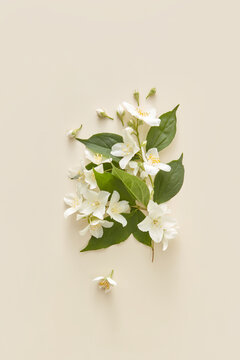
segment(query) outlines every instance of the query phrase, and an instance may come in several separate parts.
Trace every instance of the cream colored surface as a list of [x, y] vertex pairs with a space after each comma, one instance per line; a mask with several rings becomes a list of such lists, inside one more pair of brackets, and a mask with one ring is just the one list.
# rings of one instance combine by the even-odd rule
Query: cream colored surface
[[[106, 1], [0, 0], [1, 69], [0, 74], [1, 223], [1, 237], [0, 358], [4, 360], [26, 360], [127, 359], [131, 360], [156, 359], [172, 360], [239, 359], [239, 252], [239, 135], [240, 131], [239, 110], [239, 1], [196, 1], [153, 0], [145, 1]], [[157, 249], [155, 262], [151, 264], [151, 252], [132, 238], [122, 244], [103, 251], [82, 254], [78, 252], [86, 242], [78, 234], [78, 225], [71, 219], [63, 220], [63, 195], [72, 188], [66, 176], [66, 169], [80, 160], [83, 148], [80, 144], [68, 141], [65, 136], [65, 130], [83, 123], [82, 136], [87, 137], [95, 132], [120, 131], [118, 120], [97, 120], [94, 108], [103, 107], [112, 114], [121, 100], [131, 101], [131, 93], [136, 87], [144, 95], [153, 85], [158, 88], [158, 97], [153, 101], [161, 114], [179, 104], [177, 137], [161, 158], [168, 161], [178, 157], [183, 150], [186, 175], [184, 187], [179, 195], [171, 201], [171, 207], [181, 227], [178, 239], [172, 242], [166, 254]], [[108, 297], [99, 291], [91, 281], [94, 276], [108, 273], [113, 267], [118, 286]]]

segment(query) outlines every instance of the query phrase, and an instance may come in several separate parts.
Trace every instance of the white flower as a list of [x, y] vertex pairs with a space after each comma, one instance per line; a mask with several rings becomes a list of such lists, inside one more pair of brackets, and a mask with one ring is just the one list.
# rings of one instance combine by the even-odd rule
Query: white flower
[[135, 176], [136, 176], [139, 170], [139, 167], [138, 162], [134, 161], [130, 161], [128, 164], [128, 168], [127, 171], [131, 174]]
[[71, 215], [77, 212], [81, 209], [82, 205], [82, 198], [72, 193], [70, 193], [64, 197], [64, 203], [70, 207], [64, 212], [64, 217], [66, 218]]
[[107, 114], [102, 108], [98, 108], [97, 110], [96, 108], [96, 112], [99, 118], [108, 118], [112, 120], [114, 119], [108, 115]]
[[177, 234], [176, 225], [176, 221], [172, 219], [168, 216], [169, 210], [166, 204], [158, 204], [150, 200], [147, 208], [148, 214], [142, 222], [137, 225], [139, 229], [144, 232], [148, 232], [153, 241], [157, 243], [163, 241], [163, 250], [165, 251], [168, 246], [168, 240], [175, 238]]
[[[90, 170], [85, 169], [84, 172], [85, 176], [85, 180], [88, 185], [89, 185], [90, 189], [94, 189], [97, 188], [97, 184], [95, 176], [93, 169], [92, 169]], [[94, 170], [98, 172], [99, 173], [103, 173], [104, 171], [103, 166], [102, 164], [94, 168]]]
[[[106, 220], [101, 220], [96, 218], [92, 218], [89, 223], [84, 229], [79, 232], [81, 235], [85, 235], [89, 229], [90, 234], [95, 237], [97, 238], [101, 238], [103, 235], [103, 226], [104, 228], [108, 228], [112, 227], [114, 223]], [[82, 217], [81, 215], [77, 215], [77, 220], [82, 219]]]
[[115, 156], [122, 157], [122, 158], [119, 163], [120, 167], [123, 169], [125, 169], [127, 165], [134, 155], [140, 150], [131, 134], [133, 130], [132, 128], [128, 127], [124, 129], [123, 138], [123, 143], [117, 143], [113, 145], [111, 152], [111, 154]]
[[84, 181], [85, 179], [84, 173], [85, 167], [82, 161], [81, 161], [79, 166], [74, 167], [69, 169], [68, 172], [68, 177], [71, 179], [75, 179], [80, 181]]
[[151, 126], [159, 126], [161, 121], [157, 116], [156, 111], [155, 109], [151, 109], [148, 111], [146, 111], [140, 108], [141, 107], [136, 107], [126, 102], [124, 102], [123, 105], [125, 108], [131, 115], [140, 120], [142, 120], [146, 123]]
[[101, 191], [97, 193], [97, 192], [89, 190], [84, 195], [85, 199], [87, 199], [83, 202], [83, 206], [81, 212], [81, 213], [85, 215], [89, 215], [91, 214], [96, 217], [100, 219], [103, 219], [105, 213], [105, 209], [110, 193], [105, 191]]
[[87, 158], [89, 160], [94, 163], [94, 164], [99, 165], [103, 163], [111, 162], [113, 160], [110, 158], [105, 158], [102, 154], [96, 153], [93, 152], [88, 149], [85, 149], [85, 155]]
[[130, 209], [128, 202], [129, 201], [121, 200], [123, 201], [119, 201], [120, 197], [119, 193], [116, 191], [114, 191], [111, 197], [109, 205], [107, 212], [110, 216], [113, 219], [118, 222], [122, 224], [122, 226], [126, 226], [127, 224], [127, 222], [125, 218], [121, 213], [125, 213], [129, 211]]
[[79, 131], [81, 130], [82, 126], [82, 124], [80, 127], [76, 129], [72, 129], [68, 131], [66, 135], [70, 138], [72, 139], [76, 137], [77, 136]]
[[159, 156], [157, 148], [151, 148], [145, 155], [142, 149], [142, 152], [144, 160], [144, 168], [147, 174], [152, 175], [154, 175], [153, 176], [157, 174], [159, 170], [162, 170], [167, 172], [171, 171], [171, 167], [170, 166], [166, 164], [161, 162]]
[[111, 291], [113, 287], [117, 285], [117, 283], [112, 279], [113, 271], [112, 271], [111, 275], [107, 277], [101, 276], [96, 277], [93, 281], [97, 281], [99, 287], [105, 290], [105, 293], [107, 293]]
[[123, 107], [120, 103], [117, 109], [117, 113], [121, 118], [123, 116], [125, 112]]

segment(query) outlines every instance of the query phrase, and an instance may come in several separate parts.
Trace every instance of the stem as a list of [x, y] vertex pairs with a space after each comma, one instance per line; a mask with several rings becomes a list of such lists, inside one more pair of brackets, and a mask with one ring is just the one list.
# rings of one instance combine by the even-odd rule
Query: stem
[[106, 118], [113, 120], [115, 120], [113, 118], [107, 115]]
[[147, 209], [140, 206], [136, 206], [138, 205], [134, 206], [130, 206], [133, 208], [136, 208], [140, 210], [145, 210], [143, 211], [147, 210]]
[[112, 278], [114, 273], [114, 270], [112, 270], [110, 274], [110, 278]]
[[151, 244], [152, 252], [152, 263], [154, 260], [154, 244], [153, 240]]
[[154, 186], [153, 180], [151, 176], [152, 175], [148, 175], [149, 178], [151, 182], [151, 185]]

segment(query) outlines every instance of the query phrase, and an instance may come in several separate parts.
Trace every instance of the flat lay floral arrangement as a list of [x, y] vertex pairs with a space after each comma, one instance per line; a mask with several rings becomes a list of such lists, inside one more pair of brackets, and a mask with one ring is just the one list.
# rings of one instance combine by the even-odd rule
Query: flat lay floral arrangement
[[[68, 207], [64, 213], [65, 218], [73, 214], [81, 224], [80, 235], [91, 234], [87, 245], [81, 252], [106, 248], [124, 241], [132, 234], [136, 240], [147, 246], [152, 248], [152, 260], [154, 255], [154, 243], [160, 243], [164, 252], [167, 248], [169, 241], [175, 238], [177, 234], [177, 223], [171, 216], [169, 207], [166, 203], [178, 193], [182, 186], [184, 178], [184, 167], [182, 163], [183, 156], [166, 164], [161, 161], [161, 151], [171, 143], [176, 133], [176, 114], [178, 107], [159, 116], [154, 108], [142, 108], [139, 103], [139, 94], [136, 90], [133, 94], [135, 105], [124, 102], [117, 109], [116, 116], [121, 122], [123, 127], [122, 134], [106, 133], [95, 134], [86, 140], [78, 137], [81, 127], [68, 132], [69, 137], [85, 145], [85, 154], [86, 160], [82, 160], [77, 167], [70, 169], [68, 175], [71, 180], [75, 182], [77, 192], [66, 195], [64, 199], [65, 203]], [[110, 278], [99, 277], [99, 286], [108, 290], [108, 286], [114, 285], [114, 281], [107, 282]], [[97, 116], [102, 119], [107, 118], [114, 119], [102, 109], [97, 109]], [[153, 88], [147, 95], [147, 99], [155, 95], [157, 89]]]

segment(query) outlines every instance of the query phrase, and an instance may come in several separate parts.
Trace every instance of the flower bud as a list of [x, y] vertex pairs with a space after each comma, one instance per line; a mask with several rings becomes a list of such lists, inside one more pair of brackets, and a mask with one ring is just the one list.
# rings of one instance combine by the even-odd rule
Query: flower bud
[[123, 115], [124, 117], [125, 111], [122, 105], [120, 104], [117, 109], [117, 115], [122, 117]]
[[118, 107], [116, 112], [118, 117], [124, 127], [124, 125], [123, 118], [125, 114], [125, 111], [122, 105], [120, 104]]
[[108, 118], [112, 120], [114, 119], [108, 115], [107, 114], [103, 109], [99, 108], [95, 110], [97, 111], [96, 112], [99, 118]]
[[66, 135], [70, 138], [72, 138], [70, 139], [76, 138], [76, 137], [81, 129], [82, 128], [82, 124], [80, 127], [76, 129], [72, 129], [68, 131]]
[[136, 101], [139, 107], [139, 93], [136, 89], [133, 94], [133, 96]]
[[155, 95], [156, 93], [156, 88], [151, 88], [151, 89], [146, 97], [147, 100], [148, 98]]

